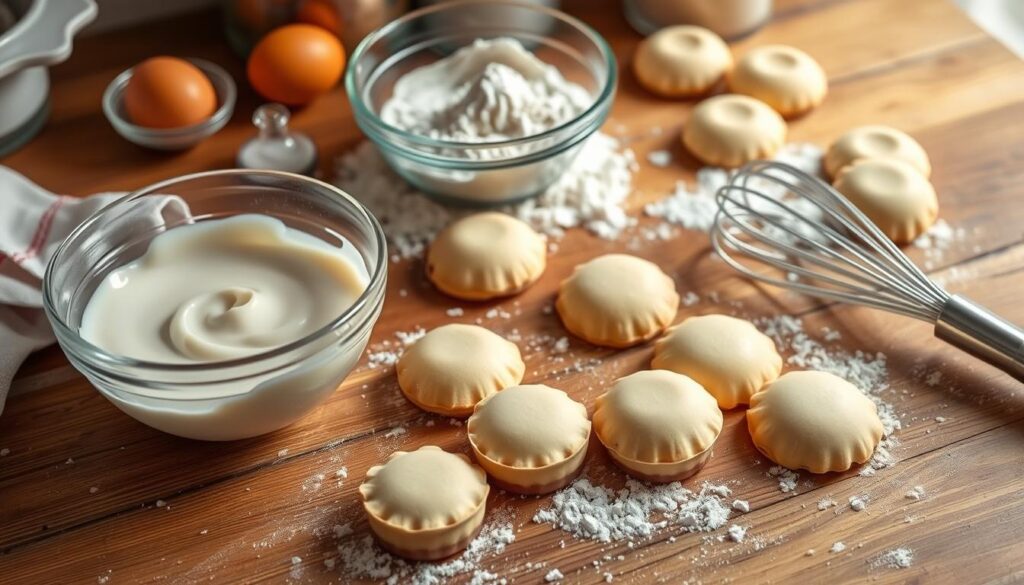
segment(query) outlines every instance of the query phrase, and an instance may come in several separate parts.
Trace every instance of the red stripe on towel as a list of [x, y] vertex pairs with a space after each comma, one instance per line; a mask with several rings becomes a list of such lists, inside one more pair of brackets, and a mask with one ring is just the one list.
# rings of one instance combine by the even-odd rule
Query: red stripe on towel
[[55, 216], [64, 203], [66, 198], [62, 195], [47, 209], [41, 217], [38, 225], [28, 248], [21, 252], [8, 256], [0, 256], [0, 265], [5, 259], [9, 258], [16, 263], [20, 264], [38, 255], [48, 239]]

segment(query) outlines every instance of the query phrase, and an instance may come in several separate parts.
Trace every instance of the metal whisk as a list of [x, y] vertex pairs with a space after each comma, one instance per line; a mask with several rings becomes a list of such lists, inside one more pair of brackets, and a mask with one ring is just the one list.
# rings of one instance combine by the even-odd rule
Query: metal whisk
[[822, 298], [868, 306], [934, 323], [936, 336], [1024, 381], [1024, 331], [964, 297], [950, 294], [930, 279], [864, 214], [828, 184], [792, 166], [780, 162], [753, 161], [742, 168], [715, 194], [719, 210], [710, 236], [715, 250], [724, 261], [753, 279]]

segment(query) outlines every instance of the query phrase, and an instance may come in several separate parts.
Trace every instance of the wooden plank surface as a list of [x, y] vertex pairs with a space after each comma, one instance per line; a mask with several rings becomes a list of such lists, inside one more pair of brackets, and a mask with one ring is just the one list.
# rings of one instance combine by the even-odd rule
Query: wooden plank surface
[[[681, 309], [679, 316], [719, 311], [754, 317], [800, 313], [809, 332], [826, 326], [841, 333], [836, 349], [882, 351], [888, 355], [891, 388], [884, 394], [903, 418], [897, 467], [868, 478], [851, 473], [814, 477], [803, 473], [797, 495], [782, 494], [748, 439], [742, 410], [730, 412], [714, 460], [696, 479], [727, 481], [754, 510], [735, 519], [768, 545], [709, 543], [695, 535], [602, 547], [528, 521], [547, 498], [519, 499], [496, 493], [489, 504], [516, 517], [517, 539], [502, 556], [484, 562], [521, 582], [542, 582], [545, 571], [524, 570], [527, 560], [559, 568], [570, 582], [601, 582], [605, 571], [630, 581], [976, 582], [1020, 578], [1024, 555], [1024, 520], [1020, 511], [1024, 397], [1018, 383], [933, 341], [928, 326], [861, 309], [831, 307], [806, 298], [750, 285], [710, 258], [706, 235], [682, 231], [672, 241], [642, 242], [629, 250], [659, 263], [702, 302]], [[338, 582], [344, 577], [323, 564], [339, 544], [330, 537], [331, 526], [352, 519], [358, 535], [366, 532], [354, 491], [366, 470], [393, 450], [431, 443], [466, 452], [465, 432], [421, 413], [401, 398], [390, 370], [361, 366], [325, 404], [287, 429], [253, 440], [211, 445], [170, 437], [142, 426], [113, 408], [52, 348], [34, 355], [21, 370], [0, 423], [0, 489], [0, 583], [111, 582]], [[915, 134], [932, 156], [943, 217], [967, 234], [937, 258], [910, 250], [937, 277], [1020, 323], [1024, 322], [1020, 188], [1024, 173], [1024, 65], [943, 0], [788, 0], [778, 2], [777, 20], [736, 47], [737, 51], [766, 42], [792, 43], [815, 55], [829, 74], [832, 93], [821, 108], [790, 125], [791, 139], [826, 144], [851, 125], [874, 122], [895, 124]], [[3, 161], [49, 189], [76, 195], [133, 188], [176, 174], [231, 165], [236, 147], [250, 135], [247, 119], [257, 100], [244, 86], [231, 125], [195, 149], [175, 156], [145, 152], [118, 139], [101, 115], [98, 98], [111, 77], [145, 56], [159, 52], [212, 58], [241, 78], [242, 66], [224, 47], [216, 17], [206, 14], [78, 42], [70, 62], [55, 68], [52, 121], [33, 143]], [[630, 209], [666, 194], [679, 179], [691, 179], [697, 164], [678, 147], [678, 133], [693, 103], [658, 100], [638, 89], [627, 64], [639, 37], [627, 28], [613, 3], [564, 3], [610, 39], [622, 69], [620, 89], [606, 131], [627, 140], [641, 162]], [[396, 263], [390, 269], [388, 299], [373, 338], [377, 343], [414, 326], [429, 328], [451, 320], [444, 309], [463, 305], [469, 323], [497, 304], [514, 315], [485, 322], [499, 333], [564, 336], [556, 316], [543, 313], [559, 281], [581, 260], [625, 246], [573, 231], [561, 243], [542, 281], [514, 300], [469, 306], [442, 297], [425, 282], [420, 261]], [[573, 340], [568, 360], [597, 364], [576, 372], [544, 350], [527, 352], [528, 379], [558, 386], [589, 405], [613, 378], [648, 365], [650, 346], [614, 353]], [[361, 140], [342, 92], [337, 90], [296, 115], [295, 125], [311, 134], [321, 148], [324, 173], [333, 157]], [[838, 499], [869, 492], [873, 501], [865, 512], [817, 510], [815, 503], [826, 494]], [[915, 549], [915, 565], [906, 569], [872, 568], [871, 559], [899, 545]], [[588, 457], [587, 475], [614, 486], [623, 477], [596, 447]], [[657, 169], [643, 162], [646, 151], [672, 149], [674, 165]], [[930, 496], [912, 503], [902, 496], [912, 485], [924, 485]], [[920, 372], [942, 371], [942, 384], [929, 387]], [[343, 465], [348, 479], [320, 481]], [[827, 551], [838, 540], [850, 546], [842, 555]], [[384, 436], [395, 425], [409, 430], [398, 438]], [[623, 557], [594, 570], [593, 559]], [[302, 557], [301, 571], [293, 574], [292, 556]]]

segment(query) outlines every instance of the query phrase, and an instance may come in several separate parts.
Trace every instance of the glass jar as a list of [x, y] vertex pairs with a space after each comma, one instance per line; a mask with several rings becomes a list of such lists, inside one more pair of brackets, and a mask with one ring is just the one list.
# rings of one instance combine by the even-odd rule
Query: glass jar
[[727, 40], [735, 40], [753, 33], [771, 19], [772, 9], [772, 0], [624, 0], [624, 11], [627, 19], [634, 29], [644, 35], [649, 35], [664, 27], [683, 24], [698, 25], [709, 29]]

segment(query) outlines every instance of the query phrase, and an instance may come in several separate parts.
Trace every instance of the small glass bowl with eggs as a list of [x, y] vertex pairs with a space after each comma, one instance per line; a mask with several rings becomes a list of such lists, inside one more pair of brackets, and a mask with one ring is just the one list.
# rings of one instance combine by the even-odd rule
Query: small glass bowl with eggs
[[223, 128], [233, 114], [237, 91], [233, 78], [219, 65], [200, 59], [181, 59], [173, 57], [153, 57], [119, 74], [106, 88], [102, 101], [103, 111], [117, 133], [127, 140], [141, 146], [158, 150], [182, 150], [190, 148]]

